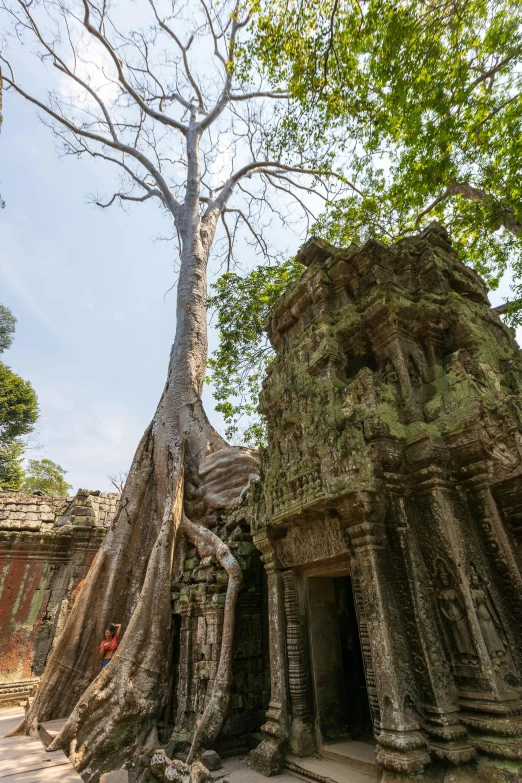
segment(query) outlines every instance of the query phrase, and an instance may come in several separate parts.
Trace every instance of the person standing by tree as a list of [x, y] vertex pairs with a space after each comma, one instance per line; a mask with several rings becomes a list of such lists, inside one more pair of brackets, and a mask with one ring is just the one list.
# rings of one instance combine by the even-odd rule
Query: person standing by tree
[[104, 638], [100, 644], [101, 671], [110, 663], [110, 662], [118, 646], [119, 638], [121, 630], [121, 624], [114, 624], [110, 623], [105, 629]]

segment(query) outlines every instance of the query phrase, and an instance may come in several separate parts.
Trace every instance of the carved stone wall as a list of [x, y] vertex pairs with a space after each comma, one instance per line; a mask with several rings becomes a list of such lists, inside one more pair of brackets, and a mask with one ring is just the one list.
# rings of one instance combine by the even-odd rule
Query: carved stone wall
[[102, 541], [116, 508], [117, 495], [79, 490], [74, 498], [53, 498], [10, 492], [0, 492], [0, 703], [18, 700], [32, 688], [43, 671], [50, 651], [63, 626], [69, 608]]
[[312, 568], [327, 571], [342, 561], [351, 575], [379, 765], [385, 775], [429, 775], [439, 765], [463, 765], [485, 779], [522, 780], [522, 357], [513, 335], [489, 305], [483, 281], [459, 260], [444, 229], [435, 223], [419, 235], [387, 247], [375, 241], [341, 250], [319, 240], [308, 241], [297, 257], [307, 270], [276, 304], [267, 327], [276, 355], [263, 386], [260, 408], [268, 422], [268, 446], [263, 463], [261, 496], [255, 504], [254, 539], [262, 552], [273, 588], [271, 606], [286, 610], [286, 630], [272, 611], [270, 619], [271, 662], [284, 652], [285, 666], [271, 673], [273, 688], [281, 695], [268, 712], [264, 740], [252, 756], [255, 766], [273, 775], [290, 745], [296, 753], [294, 720], [315, 730], [304, 683], [307, 669], [306, 620], [297, 622], [296, 607], [306, 592], [306, 575]]
[[[200, 560], [196, 548], [191, 547], [181, 554], [181, 572], [172, 592], [175, 627], [171, 696], [164, 720], [173, 749], [181, 751], [189, 744], [195, 722], [204, 709], [211, 693], [220, 655], [222, 622], [227, 582], [227, 575], [212, 556]], [[233, 679], [230, 709], [214, 748], [222, 755], [245, 753], [253, 746], [254, 736], [264, 721], [269, 695], [269, 680], [266, 641], [266, 596], [261, 559], [252, 541], [248, 523], [239, 511], [220, 521], [216, 531], [228, 545], [243, 570], [244, 585], [238, 599], [234, 645]]]

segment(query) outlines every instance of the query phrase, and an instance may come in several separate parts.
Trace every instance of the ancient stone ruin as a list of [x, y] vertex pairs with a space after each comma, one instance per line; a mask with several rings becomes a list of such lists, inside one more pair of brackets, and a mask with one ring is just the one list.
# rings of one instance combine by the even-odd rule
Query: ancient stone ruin
[[[231, 707], [215, 747], [221, 755], [249, 752], [250, 765], [267, 776], [288, 768], [298, 775], [321, 781], [321, 772], [309, 773], [305, 760], [318, 753], [345, 762], [349, 781], [349, 745], [355, 740], [375, 751], [376, 773], [383, 780], [442, 780], [449, 769], [453, 780], [522, 781], [522, 356], [511, 331], [489, 306], [484, 282], [459, 260], [444, 229], [436, 225], [389, 248], [375, 241], [341, 250], [313, 238], [297, 256], [307, 270], [274, 307], [267, 330], [276, 353], [264, 384], [260, 406], [268, 425], [268, 446], [262, 455], [260, 479], [251, 481], [238, 506], [213, 522], [244, 570], [244, 585], [238, 605]], [[211, 692], [219, 657], [226, 576], [212, 555], [201, 559], [188, 542], [179, 542], [172, 591], [174, 629], [170, 680], [165, 685], [165, 710], [160, 722], [161, 765], [185, 749]], [[101, 540], [104, 522], [70, 529], [66, 546], [55, 529], [66, 510], [58, 510], [50, 523], [68, 571], [60, 578], [61, 607]], [[52, 536], [40, 529], [12, 534], [13, 551], [27, 552], [29, 536]], [[48, 650], [52, 640], [42, 620], [32, 638]], [[25, 662], [22, 676], [38, 675]]]
[[271, 697], [263, 741], [252, 754], [254, 766], [270, 775], [278, 770], [287, 751], [303, 757], [343, 737], [376, 737], [378, 766], [385, 772], [414, 776], [437, 762], [455, 765], [477, 764], [483, 779], [522, 780], [522, 356], [511, 331], [490, 308], [482, 279], [460, 262], [445, 231], [437, 225], [387, 248], [375, 241], [341, 250], [315, 239], [307, 243], [297, 257], [308, 269], [275, 307], [267, 330], [277, 354], [264, 385], [260, 407], [268, 422], [268, 450], [264, 457], [262, 486], [252, 531], [256, 546], [262, 551], [268, 579]]
[[0, 492], [0, 704], [17, 703], [31, 691], [44, 669], [49, 654], [63, 627], [73, 600], [79, 589], [116, 509], [118, 495], [80, 490], [74, 498], [53, 498], [10, 492]]

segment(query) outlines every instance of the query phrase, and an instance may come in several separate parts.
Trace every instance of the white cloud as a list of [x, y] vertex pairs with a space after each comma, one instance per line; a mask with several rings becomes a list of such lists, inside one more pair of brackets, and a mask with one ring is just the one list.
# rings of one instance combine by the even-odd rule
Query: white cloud
[[110, 491], [111, 487], [107, 476], [128, 470], [144, 428], [139, 423], [136, 416], [125, 406], [115, 401], [99, 400], [80, 407], [74, 399], [51, 388], [39, 388], [39, 397], [42, 414], [40, 421], [38, 440], [46, 446], [40, 452], [61, 465], [68, 473], [67, 477], [75, 490], [80, 487]]
[[56, 327], [36, 300], [4, 252], [0, 252], [0, 273], [4, 285], [12, 291], [21, 301], [33, 316], [37, 318], [42, 323], [56, 336], [61, 337], [60, 330]]

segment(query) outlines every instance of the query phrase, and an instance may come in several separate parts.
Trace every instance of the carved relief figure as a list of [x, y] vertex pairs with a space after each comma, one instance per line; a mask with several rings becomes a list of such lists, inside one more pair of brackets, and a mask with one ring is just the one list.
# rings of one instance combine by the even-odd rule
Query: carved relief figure
[[446, 621], [458, 655], [463, 664], [478, 664], [478, 656], [472, 638], [471, 632], [460, 592], [454, 585], [453, 577], [442, 563], [438, 566], [438, 603], [441, 612]]
[[520, 460], [513, 454], [511, 452], [503, 439], [503, 433], [498, 431], [486, 430], [489, 442], [488, 445], [491, 456], [498, 462], [510, 469], [516, 468]]
[[408, 362], [408, 371], [412, 387], [417, 387], [420, 385], [421, 381], [420, 375], [414, 360], [410, 355]]
[[492, 659], [504, 656], [506, 652], [505, 646], [500, 636], [502, 631], [500, 620], [483, 584], [476, 570], [472, 566], [471, 575], [471, 591], [476, 610], [478, 620], [485, 644]]
[[386, 359], [384, 363], [383, 370], [383, 379], [386, 384], [394, 384], [398, 383], [398, 376], [396, 372], [393, 364], [390, 359]]

